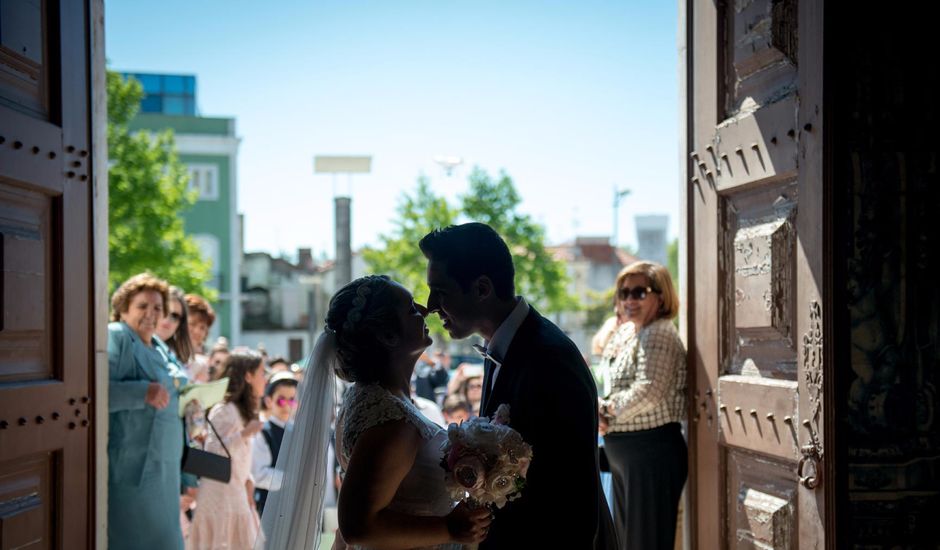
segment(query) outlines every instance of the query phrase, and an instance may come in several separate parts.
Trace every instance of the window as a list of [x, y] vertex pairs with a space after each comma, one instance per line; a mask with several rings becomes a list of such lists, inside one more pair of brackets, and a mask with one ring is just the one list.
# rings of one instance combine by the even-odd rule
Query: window
[[198, 192], [198, 199], [203, 201], [218, 200], [219, 196], [218, 181], [218, 167], [213, 164], [188, 164], [190, 179], [189, 188]]
[[220, 273], [220, 247], [219, 240], [215, 235], [209, 234], [194, 234], [193, 238], [200, 250], [203, 258], [211, 262], [211, 272], [214, 276]]
[[141, 103], [141, 111], [147, 113], [161, 113], [163, 109], [163, 103], [162, 96], [149, 94], [144, 97]]
[[300, 362], [303, 358], [303, 339], [297, 338], [290, 338], [288, 342], [289, 351], [288, 353], [290, 362]]
[[160, 75], [146, 74], [132, 74], [131, 76], [139, 81], [147, 94], [160, 94], [162, 89], [161, 80]]
[[178, 96], [164, 95], [163, 98], [163, 113], [167, 115], [185, 115], [185, 108], [184, 99]]
[[179, 75], [164, 75], [163, 80], [163, 92], [166, 94], [182, 94], [184, 91], [184, 77]]

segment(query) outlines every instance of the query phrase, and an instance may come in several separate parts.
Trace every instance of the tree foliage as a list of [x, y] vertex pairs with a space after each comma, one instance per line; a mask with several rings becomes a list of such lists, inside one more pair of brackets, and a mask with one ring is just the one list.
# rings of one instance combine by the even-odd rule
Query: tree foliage
[[131, 79], [125, 80], [117, 73], [109, 71], [107, 75], [109, 171], [109, 282], [112, 290], [134, 274], [148, 271], [186, 290], [214, 299], [216, 291], [206, 285], [211, 279], [211, 265], [203, 258], [195, 241], [185, 233], [182, 214], [194, 204], [197, 195], [188, 189], [188, 171], [176, 154], [173, 133], [169, 129], [152, 136], [146, 132], [130, 132], [128, 125], [138, 111], [143, 92], [140, 83]]
[[667, 268], [673, 280], [676, 289], [678, 290], [680, 285], [679, 274], [679, 242], [677, 238], [667, 245]]
[[[490, 225], [505, 239], [512, 253], [516, 271], [516, 290], [543, 312], [550, 313], [579, 309], [578, 300], [567, 292], [568, 277], [563, 263], [554, 259], [546, 249], [544, 229], [529, 216], [518, 211], [521, 200], [510, 177], [503, 172], [496, 181], [484, 171], [476, 167], [469, 176], [469, 191], [459, 198], [460, 207], [452, 207], [445, 198], [435, 195], [426, 176], [419, 177], [417, 186], [413, 194], [406, 193], [401, 197], [392, 233], [380, 237], [381, 247], [363, 251], [364, 258], [371, 272], [388, 274], [413, 291], [418, 302], [426, 300], [429, 290], [426, 285], [426, 260], [418, 247], [419, 240], [431, 230], [459, 222], [476, 221]], [[439, 341], [446, 334], [435, 315], [428, 318], [429, 327]]]
[[578, 300], [567, 292], [569, 279], [563, 262], [555, 260], [546, 248], [544, 228], [529, 216], [518, 211], [521, 200], [509, 175], [501, 171], [498, 179], [494, 179], [482, 169], [475, 167], [469, 177], [470, 190], [461, 197], [461, 213], [466, 220], [486, 223], [495, 229], [506, 241], [512, 254], [516, 273], [516, 291], [545, 313], [554, 313], [579, 309]]
[[589, 303], [585, 305], [585, 326], [593, 330], [599, 329], [607, 319], [611, 317], [615, 314], [614, 303], [615, 286], [612, 284], [609, 289], [602, 292], [598, 291], [588, 291]]
[[[414, 195], [403, 194], [397, 207], [397, 218], [393, 221], [394, 227], [390, 234], [380, 236], [381, 248], [365, 249], [362, 253], [370, 272], [390, 275], [415, 294], [415, 300], [425, 304], [430, 292], [426, 284], [426, 261], [417, 244], [423, 236], [436, 228], [453, 224], [457, 218], [457, 210], [449, 205], [445, 199], [434, 194], [426, 177], [420, 175]], [[438, 342], [445, 332], [437, 316], [429, 316], [428, 321], [429, 328], [435, 335]]]

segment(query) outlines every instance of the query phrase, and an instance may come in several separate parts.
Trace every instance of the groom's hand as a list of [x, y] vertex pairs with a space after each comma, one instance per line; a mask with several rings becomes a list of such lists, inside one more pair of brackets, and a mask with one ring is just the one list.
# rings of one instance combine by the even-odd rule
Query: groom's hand
[[472, 508], [462, 501], [445, 518], [448, 530], [454, 541], [464, 544], [480, 543], [486, 538], [493, 517], [489, 509], [484, 507]]

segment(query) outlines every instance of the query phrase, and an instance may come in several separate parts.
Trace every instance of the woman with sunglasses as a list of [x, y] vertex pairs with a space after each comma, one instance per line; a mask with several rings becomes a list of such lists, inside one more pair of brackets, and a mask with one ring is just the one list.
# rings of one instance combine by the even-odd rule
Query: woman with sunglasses
[[298, 381], [290, 371], [278, 371], [272, 375], [268, 382], [261, 406], [268, 416], [261, 433], [261, 437], [255, 437], [252, 444], [252, 473], [255, 485], [255, 502], [259, 515], [263, 512], [269, 489], [278, 490], [279, 482], [275, 474], [275, 467], [287, 425], [296, 410]]
[[194, 355], [194, 349], [189, 335], [188, 316], [188, 310], [185, 300], [185, 295], [181, 289], [175, 286], [170, 286], [168, 308], [167, 315], [158, 321], [155, 333], [172, 354], [171, 359], [183, 369]]
[[658, 263], [641, 261], [626, 266], [616, 277], [615, 310], [622, 321], [605, 345], [601, 363], [607, 372], [604, 397], [599, 400], [601, 430], [613, 480], [613, 518], [622, 548], [670, 549], [674, 546], [679, 500], [687, 475], [687, 449], [680, 425], [686, 415], [686, 354], [684, 346], [671, 320], [678, 314], [678, 297], [667, 269]]
[[[179, 288], [175, 286], [170, 286], [166, 315], [157, 322], [155, 333], [163, 345], [163, 349], [171, 363], [175, 364], [182, 373], [187, 371], [186, 365], [195, 355], [193, 346], [189, 336], [188, 317], [188, 309], [185, 299], [185, 293]], [[188, 536], [191, 516], [198, 490], [198, 479], [192, 474], [181, 472], [182, 491], [180, 501], [180, 508], [181, 514], [180, 521], [184, 539]], [[189, 444], [188, 435], [188, 430], [184, 430], [184, 444]]]

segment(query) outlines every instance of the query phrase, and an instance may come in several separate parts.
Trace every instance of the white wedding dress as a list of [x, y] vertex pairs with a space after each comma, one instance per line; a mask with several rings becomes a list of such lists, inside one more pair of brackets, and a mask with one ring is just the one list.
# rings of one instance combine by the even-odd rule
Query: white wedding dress
[[[420, 516], [446, 516], [456, 504], [444, 489], [444, 471], [440, 464], [442, 456], [441, 448], [447, 437], [446, 431], [423, 416], [412, 401], [395, 396], [377, 384], [361, 385], [355, 384], [348, 389], [336, 421], [336, 433], [340, 435], [337, 442], [337, 455], [341, 466], [345, 472], [353, 448], [358, 438], [364, 431], [390, 421], [403, 419], [415, 426], [424, 442], [419, 450], [412, 468], [403, 480], [388, 509], [403, 513]], [[458, 544], [446, 544], [429, 547], [438, 550], [456, 550], [464, 547]]]

